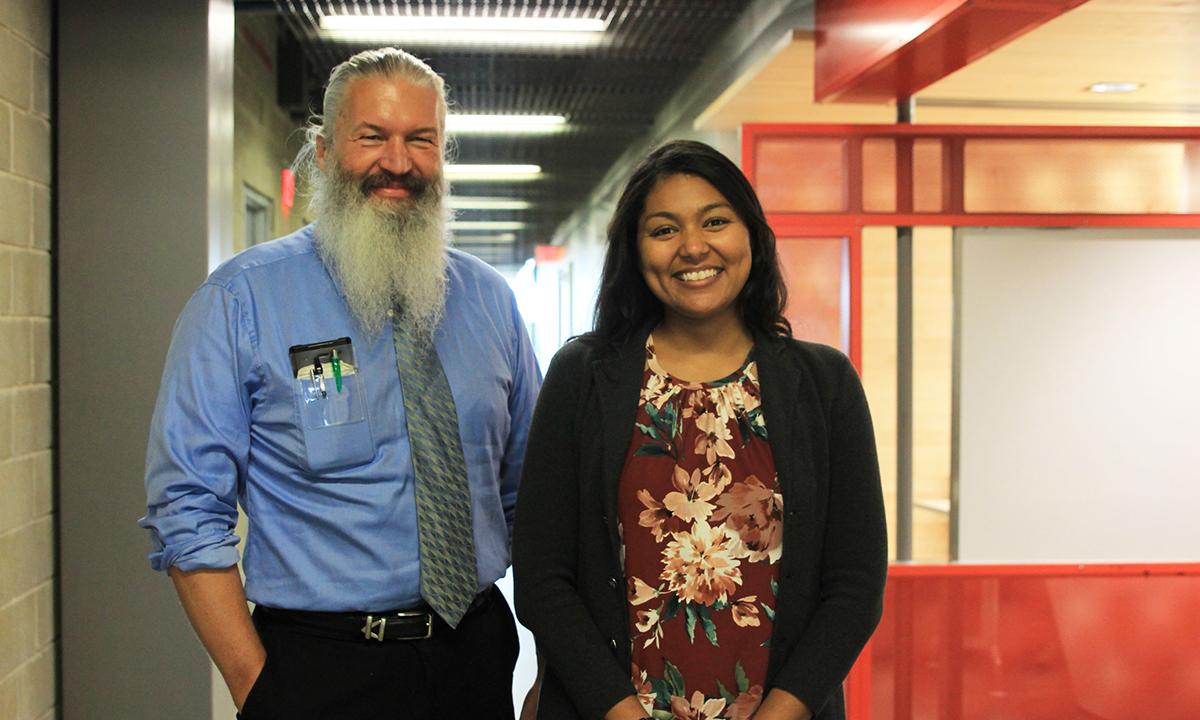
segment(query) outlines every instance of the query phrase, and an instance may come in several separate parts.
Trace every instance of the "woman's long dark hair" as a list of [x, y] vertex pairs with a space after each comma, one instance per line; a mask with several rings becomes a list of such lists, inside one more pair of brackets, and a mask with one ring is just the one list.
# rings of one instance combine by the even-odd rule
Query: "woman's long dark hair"
[[619, 344], [647, 323], [660, 321], [663, 314], [662, 303], [649, 291], [641, 272], [638, 248], [639, 224], [647, 196], [661, 179], [681, 174], [704, 179], [726, 198], [749, 232], [752, 263], [748, 279], [737, 300], [742, 321], [753, 333], [769, 336], [792, 336], [791, 326], [783, 314], [788, 298], [777, 258], [774, 233], [768, 225], [760, 203], [748, 180], [736, 165], [712, 147], [696, 141], [671, 141], [655, 149], [637, 166], [622, 192], [607, 232], [607, 248], [594, 320], [594, 330], [587, 335], [608, 344]]

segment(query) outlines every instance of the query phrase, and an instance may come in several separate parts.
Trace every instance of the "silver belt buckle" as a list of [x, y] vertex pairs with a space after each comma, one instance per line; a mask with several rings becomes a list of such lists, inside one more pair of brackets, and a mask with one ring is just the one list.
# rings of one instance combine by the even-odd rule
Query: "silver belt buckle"
[[376, 640], [382, 642], [384, 639], [384, 634], [387, 621], [387, 617], [382, 617], [377, 620], [371, 615], [367, 615], [361, 631], [364, 636], [367, 640]]
[[411, 638], [412, 639], [429, 639], [432, 635], [432, 611], [428, 612], [418, 611], [395, 612], [395, 616], [399, 618], [404, 618], [423, 617], [425, 622], [425, 627], [423, 635]]

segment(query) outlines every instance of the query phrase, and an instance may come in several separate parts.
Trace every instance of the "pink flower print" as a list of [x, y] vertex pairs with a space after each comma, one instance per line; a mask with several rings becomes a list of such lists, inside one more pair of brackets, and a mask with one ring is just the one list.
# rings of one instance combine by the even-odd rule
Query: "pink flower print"
[[732, 705], [729, 709], [728, 720], [750, 720], [758, 708], [762, 701], [763, 689], [762, 685], [754, 685], [745, 692], [739, 694]]
[[650, 529], [657, 542], [662, 542], [666, 535], [683, 529], [686, 525], [663, 505], [654, 499], [647, 490], [641, 489], [636, 493], [638, 500], [647, 508], [639, 514], [639, 525], [646, 528]]
[[627, 580], [629, 602], [633, 605], [641, 605], [658, 597], [658, 591], [637, 577], [632, 577]]
[[700, 468], [693, 470], [691, 474], [677, 465], [674, 470], [672, 481], [677, 490], [666, 494], [662, 504], [674, 516], [687, 523], [699, 520], [706, 520], [716, 506], [709, 501], [721, 491], [714, 483], [704, 481]]
[[731, 458], [735, 456], [732, 448], [729, 443], [732, 438], [732, 433], [728, 427], [728, 423], [720, 420], [713, 412], [703, 412], [696, 417], [696, 426], [700, 433], [697, 437], [696, 442], [695, 453], [704, 454], [709, 465], [715, 464], [718, 457]]
[[757, 595], [750, 595], [739, 599], [730, 606], [732, 617], [736, 625], [740, 627], [756, 627], [760, 625], [759, 611], [755, 603], [757, 599]]
[[733, 555], [756, 563], [765, 559], [772, 563], [778, 562], [782, 552], [783, 502], [782, 495], [767, 487], [755, 476], [748, 476], [744, 482], [735, 483], [716, 501], [718, 508], [709, 519], [713, 522], [724, 521], [738, 541]]
[[726, 701], [720, 698], [706, 700], [700, 691], [695, 691], [690, 700], [677, 696], [672, 696], [670, 708], [675, 720], [713, 720], [721, 714], [725, 707]]
[[681, 601], [695, 602], [704, 605], [712, 605], [718, 600], [727, 603], [729, 595], [741, 584], [740, 561], [732, 556], [730, 549], [730, 539], [724, 526], [713, 528], [703, 521], [697, 521], [689, 532], [679, 532], [671, 534], [673, 539], [662, 552], [665, 562], [660, 578], [667, 581], [669, 590], [676, 593]]

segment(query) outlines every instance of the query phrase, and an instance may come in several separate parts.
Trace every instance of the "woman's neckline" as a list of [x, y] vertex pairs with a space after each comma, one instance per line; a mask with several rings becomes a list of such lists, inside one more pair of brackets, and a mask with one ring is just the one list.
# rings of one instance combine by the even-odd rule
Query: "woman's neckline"
[[703, 380], [688, 380], [677, 376], [667, 370], [662, 364], [655, 347], [653, 332], [646, 339], [646, 349], [653, 355], [655, 367], [651, 369], [672, 383], [688, 389], [708, 388], [724, 386], [730, 384], [746, 375], [748, 367], [754, 362], [754, 348], [752, 344], [739, 366], [722, 376], [715, 379]]

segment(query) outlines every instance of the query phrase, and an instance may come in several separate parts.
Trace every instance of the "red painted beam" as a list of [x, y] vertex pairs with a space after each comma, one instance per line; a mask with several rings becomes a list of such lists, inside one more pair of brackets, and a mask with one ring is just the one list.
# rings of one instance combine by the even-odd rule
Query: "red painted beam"
[[817, 101], [886, 102], [909, 96], [1087, 0], [816, 0], [815, 96]]

